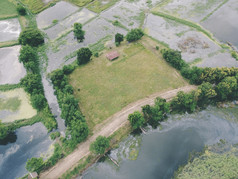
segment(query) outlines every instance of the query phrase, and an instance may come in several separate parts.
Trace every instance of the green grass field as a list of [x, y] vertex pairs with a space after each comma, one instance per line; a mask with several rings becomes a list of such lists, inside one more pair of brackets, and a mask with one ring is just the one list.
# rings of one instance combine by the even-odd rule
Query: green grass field
[[21, 99], [20, 101], [18, 97], [11, 97], [13, 98], [8, 98], [7, 100], [0, 98], [0, 110], [7, 110], [14, 111], [18, 110], [21, 104]]
[[84, 6], [88, 4], [94, 0], [65, 0], [68, 1], [80, 7]]
[[11, 2], [9, 1], [11, 0], [0, 0], [0, 18], [2, 19], [10, 17], [13, 17], [18, 15], [16, 10], [16, 6]]
[[[79, 67], [70, 75], [70, 83], [74, 88], [74, 93], [80, 104], [79, 105], [88, 122], [90, 129], [92, 129], [96, 124], [100, 123], [129, 104], [156, 92], [160, 92], [165, 91], [183, 86], [187, 84], [179, 74], [163, 60], [159, 51], [155, 51], [155, 45], [159, 44], [144, 36], [144, 40], [139, 43], [133, 43], [129, 44], [125, 43], [119, 47], [117, 49], [121, 56], [116, 60], [112, 62], [106, 59], [106, 52], [98, 58], [93, 58], [93, 60], [87, 64]], [[79, 87], [81, 91], [78, 91]]]
[[112, 6], [117, 2], [119, 1], [117, 0], [109, 0], [105, 1], [101, 0], [96, 0], [94, 1], [87, 6], [88, 9], [96, 13], [99, 13], [108, 8]]

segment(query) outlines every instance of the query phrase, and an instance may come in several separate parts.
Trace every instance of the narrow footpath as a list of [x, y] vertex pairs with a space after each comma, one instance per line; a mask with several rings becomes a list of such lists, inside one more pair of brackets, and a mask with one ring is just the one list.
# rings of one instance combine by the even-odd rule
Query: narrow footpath
[[130, 104], [124, 108], [120, 111], [116, 113], [112, 116], [107, 119], [103, 126], [97, 127], [96, 126], [97, 131], [94, 131], [94, 134], [88, 138], [85, 142], [81, 143], [73, 152], [66, 157], [62, 159], [53, 167], [46, 171], [40, 175], [40, 178], [45, 179], [56, 179], [62, 176], [66, 171], [74, 168], [77, 164], [79, 160], [86, 156], [90, 153], [89, 148], [90, 144], [99, 136], [105, 136], [107, 137], [111, 135], [120, 128], [124, 126], [125, 125], [129, 125], [129, 123], [127, 119], [129, 114], [133, 113], [133, 112], [138, 110], [140, 111], [142, 106], [149, 104], [149, 105], [153, 105], [156, 97], [160, 97], [165, 99], [168, 101], [172, 99], [172, 98], [176, 96], [177, 92], [181, 91], [188, 92], [192, 90], [196, 89], [196, 86], [188, 85], [190, 86], [187, 86], [172, 90], [162, 93], [156, 93], [149, 96], [145, 98]]

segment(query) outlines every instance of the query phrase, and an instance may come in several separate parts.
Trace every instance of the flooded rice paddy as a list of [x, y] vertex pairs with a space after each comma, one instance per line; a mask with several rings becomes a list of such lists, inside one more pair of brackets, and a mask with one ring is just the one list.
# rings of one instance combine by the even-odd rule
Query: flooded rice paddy
[[21, 78], [22, 78], [26, 75], [26, 71], [22, 63], [19, 62], [18, 57], [19, 56], [20, 46], [14, 46], [12, 47], [0, 48], [0, 85], [7, 84], [15, 84], [19, 83]]
[[123, 179], [130, 178], [145, 179], [143, 178], [158, 179], [156, 178], [164, 179], [171, 178], [180, 165], [186, 164], [190, 152], [197, 151], [201, 151], [205, 145], [211, 145], [219, 142], [221, 139], [234, 144], [238, 143], [238, 124], [234, 122], [238, 117], [237, 108], [221, 109], [210, 107], [208, 109], [194, 114], [176, 115], [170, 116], [167, 122], [162, 122], [162, 129], [152, 129], [148, 131], [146, 135], [136, 136], [130, 136], [124, 141], [120, 143], [119, 148], [112, 150], [110, 156], [119, 162], [120, 167], [116, 167], [112, 162], [107, 159], [105, 162], [100, 162], [94, 165], [84, 173], [83, 178], [93, 178], [97, 179], [114, 178]]
[[17, 18], [13, 18], [15, 19], [3, 20], [1, 20], [0, 23], [0, 42], [10, 41], [13, 40], [17, 40], [21, 31], [20, 23], [19, 22]]

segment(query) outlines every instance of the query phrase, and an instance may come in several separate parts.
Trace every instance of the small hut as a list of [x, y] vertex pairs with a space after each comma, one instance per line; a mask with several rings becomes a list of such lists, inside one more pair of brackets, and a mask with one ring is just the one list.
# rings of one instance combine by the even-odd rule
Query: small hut
[[28, 175], [28, 179], [37, 179], [38, 178], [38, 174], [35, 172], [30, 173]]
[[109, 59], [111, 61], [119, 57], [119, 53], [117, 51], [113, 51], [111, 52], [106, 55], [107, 59]]

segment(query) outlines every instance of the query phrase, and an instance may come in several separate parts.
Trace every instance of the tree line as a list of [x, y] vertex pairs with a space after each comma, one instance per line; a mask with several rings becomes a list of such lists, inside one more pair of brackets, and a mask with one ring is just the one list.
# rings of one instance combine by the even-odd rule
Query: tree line
[[166, 102], [166, 100], [159, 97], [155, 99], [155, 104], [151, 106], [150, 105], [146, 105], [142, 107], [142, 112], [137, 111], [127, 117], [132, 127], [135, 131], [144, 125], [148, 124], [153, 127], [157, 127], [162, 120], [166, 119], [168, 113], [184, 113], [186, 112], [191, 113], [197, 110], [206, 108], [209, 105], [214, 104], [225, 101], [238, 99], [238, 68], [233, 67], [231, 68], [224, 67], [220, 68], [208, 68], [191, 67], [181, 58], [181, 52], [169, 49], [167, 50], [162, 50], [163, 57], [169, 64], [177, 69], [181, 72], [182, 76], [186, 78], [193, 84], [199, 85], [197, 90], [194, 90], [188, 93], [185, 93], [181, 91], [177, 93], [177, 96], [173, 98], [170, 102]]

